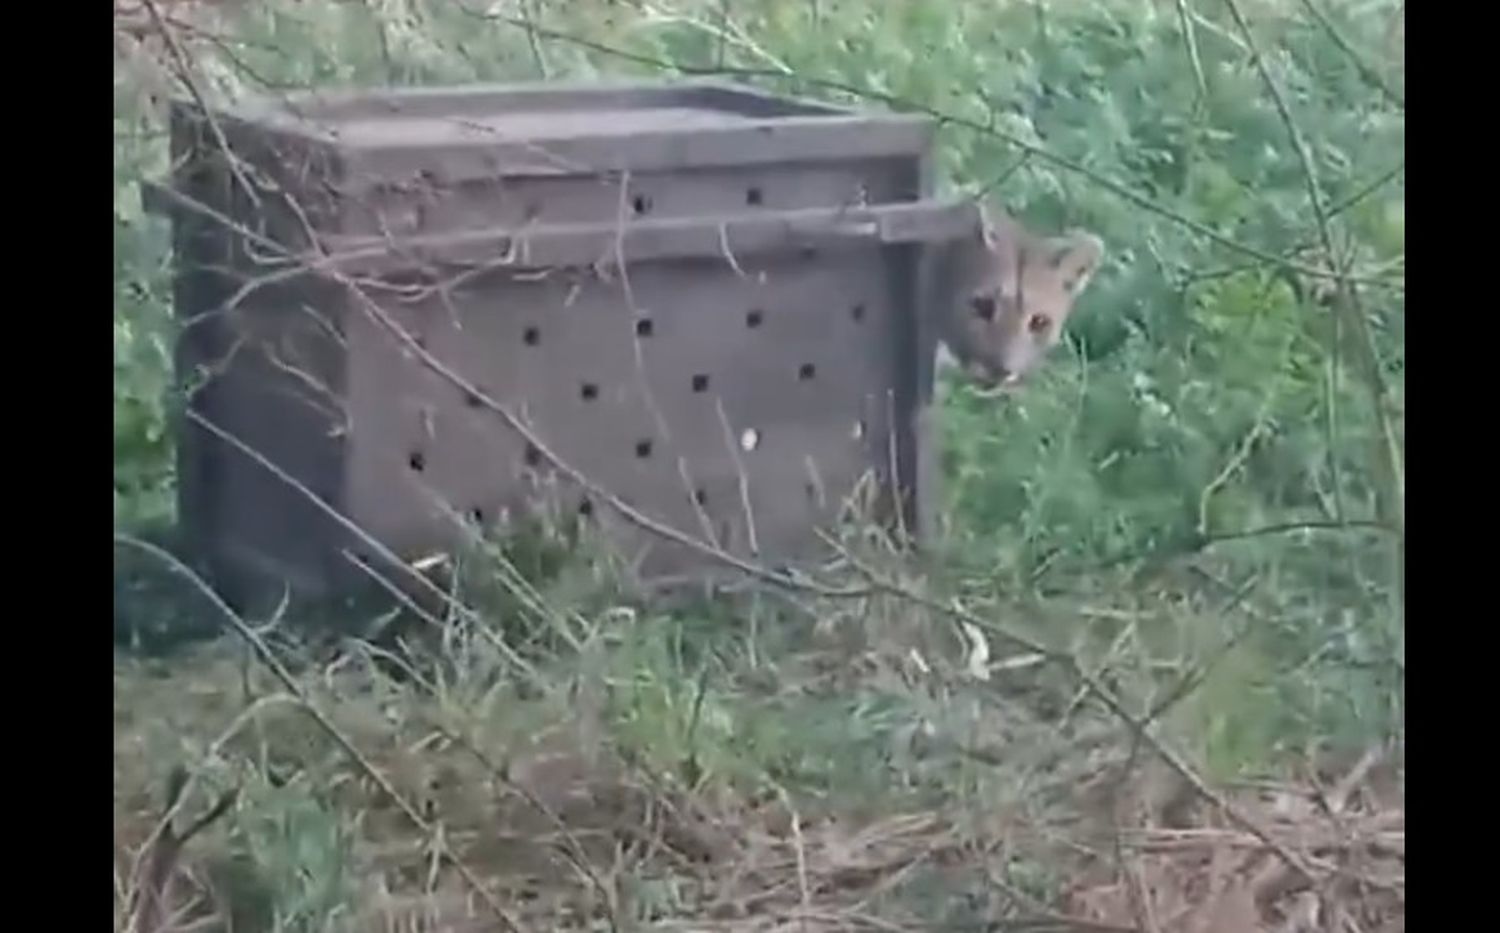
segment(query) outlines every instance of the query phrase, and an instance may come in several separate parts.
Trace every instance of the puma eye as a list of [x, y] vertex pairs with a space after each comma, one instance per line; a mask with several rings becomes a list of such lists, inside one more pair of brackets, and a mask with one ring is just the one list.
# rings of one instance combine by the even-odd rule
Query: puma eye
[[1039, 335], [1046, 332], [1049, 328], [1051, 324], [1051, 319], [1044, 315], [1038, 314], [1031, 316], [1027, 322], [1027, 327], [1030, 333]]
[[975, 296], [970, 302], [976, 316], [988, 322], [994, 319], [996, 307], [994, 298], [990, 296]]

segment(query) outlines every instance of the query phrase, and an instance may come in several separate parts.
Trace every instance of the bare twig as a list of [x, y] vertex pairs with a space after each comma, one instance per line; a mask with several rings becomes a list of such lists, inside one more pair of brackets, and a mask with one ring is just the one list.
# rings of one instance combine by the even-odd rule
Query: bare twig
[[257, 192], [246, 176], [238, 157], [231, 148], [224, 132], [193, 76], [188, 58], [158, 8], [155, 0], [140, 0], [164, 42], [182, 80], [210, 128], [231, 172], [244, 191], [245, 195], [253, 205], [260, 206], [260, 200]]
[[545, 55], [537, 38], [534, 27], [537, 16], [535, 5], [537, 0], [521, 0], [520, 8], [526, 20], [532, 24], [532, 28], [526, 30], [529, 46], [539, 77], [544, 80], [550, 78], [550, 71]]
[[1404, 111], [1404, 96], [1391, 87], [1379, 73], [1351, 44], [1318, 6], [1310, 0], [1300, 0], [1302, 6], [1355, 66], [1362, 78], [1381, 93], [1388, 101]]
[[[1392, 407], [1373, 333], [1353, 280], [1339, 268], [1334, 276], [1337, 294], [1333, 309], [1350, 328], [1352, 341], [1370, 399], [1371, 411], [1379, 426], [1383, 464], [1388, 472], [1379, 504], [1383, 513], [1381, 519], [1395, 528], [1398, 538], [1397, 547], [1398, 577], [1404, 578], [1404, 457], [1391, 414]], [[1338, 267], [1337, 252], [1323, 194], [1311, 153], [1298, 124], [1256, 43], [1253, 33], [1236, 0], [1225, 0], [1226, 6], [1251, 53], [1251, 58], [1284, 125], [1302, 168], [1309, 201], [1315, 218], [1324, 255]]]
[[1195, 31], [1188, 7], [1188, 0], [1175, 0], [1179, 23], [1191, 68], [1195, 77], [1200, 105], [1205, 102], [1208, 94], [1207, 84], [1199, 52]]
[[726, 448], [736, 469], [738, 491], [746, 525], [747, 544], [751, 555], [759, 556], [759, 543], [751, 497], [748, 474], [740, 454], [740, 441], [735, 436], [721, 397], [715, 396], [716, 411], [723, 431]]
[[192, 837], [227, 813], [237, 797], [237, 790], [227, 791], [202, 815], [179, 834], [174, 830], [172, 818], [183, 802], [189, 774], [180, 766], [173, 769], [168, 777], [164, 813], [143, 850], [136, 882], [132, 894], [134, 902], [128, 933], [157, 933], [164, 928], [165, 914], [170, 905], [173, 876], [184, 847]]
[[1173, 771], [1200, 796], [1226, 815], [1230, 820], [1258, 838], [1290, 868], [1307, 879], [1316, 881], [1319, 875], [1313, 864], [1281, 843], [1229, 801], [1212, 789], [1189, 765], [1151, 733], [1148, 726], [1126, 708], [1116, 695], [1082, 667], [1074, 657], [1003, 625], [970, 612], [957, 602], [942, 603], [910, 588], [883, 578], [846, 551], [844, 556], [875, 590], [971, 625], [1023, 649], [1042, 655], [1065, 670], [1111, 713], [1119, 719]]
[[1399, 287], [1387, 279], [1353, 278], [1332, 269], [1307, 266], [1238, 241], [1184, 215], [1072, 159], [983, 122], [938, 110], [929, 105], [844, 81], [775, 69], [751, 68], [707, 68], [667, 60], [611, 46], [590, 39], [534, 24], [499, 12], [481, 11], [459, 2], [459, 8], [469, 16], [535, 30], [541, 37], [585, 48], [606, 56], [692, 76], [719, 76], [746, 79], [790, 80], [796, 83], [881, 103], [894, 109], [925, 114], [940, 122], [1003, 140], [1011, 146], [1086, 179], [1135, 206], [1173, 222], [1229, 250], [1258, 259], [1263, 263], [1288, 269], [1308, 277], [1327, 280], [1343, 278], [1379, 288]]

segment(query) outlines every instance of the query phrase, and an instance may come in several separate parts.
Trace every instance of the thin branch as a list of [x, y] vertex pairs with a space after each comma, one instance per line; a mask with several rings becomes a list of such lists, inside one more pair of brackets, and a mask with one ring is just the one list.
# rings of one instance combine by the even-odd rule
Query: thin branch
[[1103, 189], [1144, 210], [1171, 221], [1227, 249], [1312, 277], [1326, 280], [1344, 278], [1375, 287], [1405, 289], [1388, 278], [1352, 278], [1336, 270], [1304, 265], [1225, 236], [1212, 228], [1175, 211], [1078, 162], [988, 124], [963, 116], [947, 113], [920, 102], [838, 80], [773, 69], [736, 67], [708, 68], [670, 61], [615, 47], [499, 13], [478, 11], [460, 2], [459, 9], [476, 18], [504, 23], [523, 29], [535, 29], [538, 36], [570, 44], [622, 60], [692, 76], [717, 76], [750, 79], [790, 80], [803, 85], [881, 103], [894, 109], [924, 114], [943, 124], [953, 125], [1004, 141], [1020, 150], [1087, 179]]
[[[1381, 518], [1394, 525], [1400, 538], [1397, 549], [1398, 561], [1404, 562], [1404, 458], [1391, 415], [1389, 393], [1371, 328], [1353, 280], [1339, 268], [1335, 277], [1337, 292], [1334, 308], [1351, 328], [1354, 347], [1361, 366], [1372, 409], [1380, 430], [1384, 465], [1389, 472], [1380, 501], [1384, 514]], [[1315, 217], [1324, 255], [1337, 267], [1339, 263], [1330, 222], [1312, 155], [1298, 124], [1256, 43], [1249, 25], [1236, 0], [1224, 0], [1251, 53], [1252, 60], [1283, 123], [1302, 167], [1310, 205]]]
[[1147, 724], [1130, 712], [1113, 692], [1080, 665], [1075, 657], [1031, 637], [969, 611], [956, 600], [944, 603], [881, 576], [844, 550], [845, 557], [875, 590], [928, 610], [968, 624], [1024, 650], [1042, 655], [1063, 669], [1127, 727], [1198, 794], [1215, 806], [1235, 823], [1258, 838], [1290, 867], [1310, 880], [1318, 880], [1313, 867], [1298, 854], [1291, 851], [1226, 799], [1211, 789], [1202, 778], [1173, 751], [1152, 734]]
[[382, 792], [424, 836], [433, 841], [439, 856], [457, 871], [506, 929], [519, 933], [524, 929], [486, 887], [462, 859], [442, 844], [438, 826], [424, 817], [420, 812], [363, 753], [311, 700], [306, 691], [264, 641], [223, 599], [218, 593], [193, 570], [165, 549], [125, 533], [115, 532], [115, 543], [135, 548], [153, 556], [200, 591], [217, 609], [233, 632], [241, 638], [316, 724]]
[[[1340, 216], [1378, 192], [1391, 182], [1405, 173], [1404, 157], [1399, 163], [1382, 172], [1341, 199], [1328, 207], [1327, 215], [1330, 220]], [[1216, 269], [1194, 272], [1187, 276], [1189, 282], [1198, 282], [1220, 278], [1261, 267], [1263, 263], [1247, 262]], [[1296, 243], [1290, 251], [1291, 256], [1313, 248], [1314, 244], [1304, 240]], [[1295, 276], [1287, 275], [1286, 279], [1301, 298], [1302, 288]]]
[[550, 76], [550, 70], [545, 56], [535, 31], [535, 22], [537, 15], [535, 8], [535, 0], [520, 0], [520, 8], [527, 22], [531, 23], [531, 27], [527, 29], [528, 43], [539, 77], [543, 80], [548, 80]]
[[[1117, 695], [1080, 665], [1074, 656], [1006, 626], [969, 611], [956, 600], [946, 604], [899, 583], [886, 579], [825, 536], [826, 541], [840, 550], [853, 568], [877, 591], [922, 608], [968, 624], [1026, 651], [1039, 654], [1061, 668], [1128, 728], [1132, 735], [1147, 747], [1197, 794], [1224, 814], [1230, 821], [1259, 840], [1293, 872], [1316, 884], [1320, 874], [1334, 873], [1348, 876], [1348, 872], [1321, 859], [1304, 857], [1273, 836], [1234, 804], [1208, 786], [1205, 780], [1174, 751], [1153, 734], [1148, 721], [1132, 714]], [[1393, 886], [1389, 881], [1360, 875], [1360, 882], [1382, 890], [1391, 890]]]
[[1405, 107], [1404, 96], [1391, 87], [1379, 73], [1352, 45], [1322, 11], [1310, 0], [1300, 0], [1303, 7], [1355, 66], [1362, 78], [1383, 95], [1388, 101], [1404, 111]]
[[1207, 83], [1198, 47], [1195, 30], [1191, 19], [1187, 0], [1175, 0], [1180, 26], [1189, 60], [1196, 82], [1200, 105], [1206, 104], [1208, 95]]
[[245, 174], [238, 157], [232, 150], [223, 129], [209, 107], [207, 100], [193, 77], [187, 56], [159, 10], [154, 0], [141, 0], [168, 50], [181, 79], [200, 110], [226, 159], [229, 169], [244, 191], [247, 198], [257, 207], [261, 207], [258, 195]]

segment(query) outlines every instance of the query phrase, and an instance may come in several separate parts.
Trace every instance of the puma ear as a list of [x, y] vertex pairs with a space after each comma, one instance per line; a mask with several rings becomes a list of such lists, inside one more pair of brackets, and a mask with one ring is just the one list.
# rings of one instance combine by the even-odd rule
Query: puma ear
[[1002, 245], [1018, 239], [1015, 222], [997, 199], [991, 196], [985, 196], [976, 201], [979, 212], [983, 240], [986, 246], [993, 250]]
[[974, 234], [975, 238], [975, 243], [993, 251], [998, 239], [994, 228], [987, 221], [982, 219], [980, 224], [976, 229]]
[[1004, 260], [1011, 262], [1016, 261], [1016, 255], [1027, 238], [1025, 230], [1002, 208], [998, 204], [990, 202], [980, 202], [980, 209], [984, 244], [989, 251]]
[[976, 232], [978, 241], [983, 244], [986, 248], [993, 249], [998, 241], [998, 236], [993, 217], [993, 212], [983, 200], [977, 202], [979, 221], [978, 227]]
[[1104, 246], [1100, 238], [1086, 231], [1074, 231], [1065, 236], [1049, 241], [1049, 259], [1051, 267], [1059, 273], [1066, 289], [1071, 294], [1076, 295], [1082, 292], [1102, 261]]

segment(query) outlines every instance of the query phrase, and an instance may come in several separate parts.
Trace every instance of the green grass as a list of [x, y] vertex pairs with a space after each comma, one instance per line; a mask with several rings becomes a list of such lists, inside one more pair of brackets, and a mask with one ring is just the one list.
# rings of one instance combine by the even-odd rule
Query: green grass
[[[1356, 749], [1404, 731], [1404, 624], [1397, 578], [1404, 494], [1389, 451], [1404, 451], [1404, 59], [1393, 1], [1242, 2], [1251, 40], [1221, 2], [922, 3], [817, 0], [513, 3], [488, 20], [454, 3], [268, 3], [199, 10], [200, 32], [176, 30], [212, 96], [279, 87], [664, 74], [663, 65], [751, 70], [766, 88], [840, 100], [900, 101], [954, 118], [939, 135], [945, 187], [994, 193], [1035, 227], [1085, 226], [1105, 239], [1108, 259], [1069, 326], [1069, 339], [1024, 393], [1000, 403], [951, 384], [942, 411], [947, 537], [922, 572], [888, 553], [865, 556], [918, 591], [960, 597], [975, 613], [1072, 655], [1140, 713], [1191, 683], [1163, 714], [1164, 737], [1215, 778], [1279, 770], [1314, 745]], [[983, 683], [964, 677], [964, 638], [948, 618], [895, 597], [836, 603], [745, 598], [670, 610], [636, 604], [584, 557], [556, 565], [510, 551], [538, 589], [524, 600], [488, 552], [475, 553], [463, 600], [479, 612], [425, 650], [428, 662], [403, 679], [356, 651], [337, 663], [282, 624], [269, 637], [312, 703], [414, 799], [438, 796], [424, 772], [455, 768], [439, 820], [454, 831], [486, 822], [474, 788], [494, 780], [459, 743], [508, 768], [540, 768], [549, 729], [569, 721], [558, 742], [614, 787], [648, 783], [660, 800], [698, 799], [722, 818], [779, 799], [807, 818], [923, 807], [1054, 828], [1070, 819], [1053, 792], [1091, 774], [1112, 724], [1056, 665], [1017, 663]], [[386, 884], [441, 901], [452, 880], [430, 881], [420, 839], [374, 799], [347, 755], [293, 706], [258, 708], [223, 747], [209, 747], [255, 696], [283, 689], [252, 668], [246, 695], [224, 645], [152, 662], [122, 652], [117, 665], [117, 826], [138, 826], [172, 761], [241, 796], [212, 839], [223, 882], [267, 930], [357, 929]], [[160, 100], [178, 87], [158, 51], [121, 38], [116, 52], [115, 522], [121, 532], [151, 532], [172, 520], [170, 253], [165, 224], [141, 214], [135, 183], [166, 171]], [[713, 885], [641, 855], [613, 877], [616, 916], [693, 916]], [[155, 596], [184, 589], [122, 549], [116, 583], [138, 625], [217, 624], [208, 602]], [[1310, 186], [1327, 207], [1336, 260], [1359, 280], [1357, 318], [1333, 313], [1324, 287], [1254, 255], [1326, 267]], [[1055, 894], [1062, 854], [1042, 842], [1005, 853], [1005, 877], [1040, 898]], [[881, 909], [916, 908], [963, 879], [945, 877], [887, 891]], [[1252, 54], [1252, 40], [1303, 141], [1315, 187]], [[546, 28], [536, 39], [510, 20], [529, 18]], [[416, 847], [395, 866], [391, 839]]]

